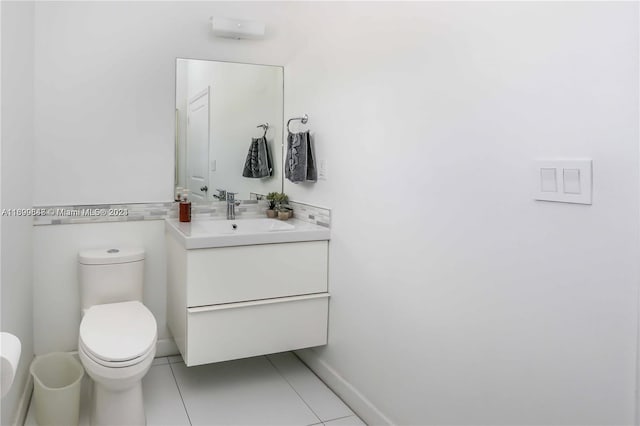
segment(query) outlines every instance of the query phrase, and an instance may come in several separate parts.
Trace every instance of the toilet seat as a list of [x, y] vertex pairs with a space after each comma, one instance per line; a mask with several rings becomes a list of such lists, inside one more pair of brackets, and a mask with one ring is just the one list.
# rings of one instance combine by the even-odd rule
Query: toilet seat
[[157, 336], [157, 325], [152, 313], [141, 303], [137, 301], [124, 302], [98, 305], [94, 305], [86, 311], [80, 325], [79, 338], [79, 345], [86, 355], [103, 366], [116, 368], [129, 366], [141, 362], [155, 347]]
[[127, 367], [134, 366], [145, 361], [150, 354], [155, 355], [155, 344], [151, 345], [148, 351], [141, 355], [135, 358], [125, 361], [107, 361], [98, 357], [91, 352], [81, 340], [79, 342], [79, 350], [83, 352], [87, 357], [96, 363], [104, 367], [111, 368], [122, 368]]

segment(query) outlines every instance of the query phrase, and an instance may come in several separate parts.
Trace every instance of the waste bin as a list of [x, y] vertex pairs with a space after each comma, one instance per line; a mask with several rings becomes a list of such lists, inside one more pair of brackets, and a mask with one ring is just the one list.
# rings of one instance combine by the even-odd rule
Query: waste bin
[[34, 379], [34, 402], [37, 425], [43, 426], [78, 425], [79, 413], [81, 380], [84, 374], [83, 366], [70, 354], [66, 353], [51, 353], [36, 358], [31, 365], [30, 371]]

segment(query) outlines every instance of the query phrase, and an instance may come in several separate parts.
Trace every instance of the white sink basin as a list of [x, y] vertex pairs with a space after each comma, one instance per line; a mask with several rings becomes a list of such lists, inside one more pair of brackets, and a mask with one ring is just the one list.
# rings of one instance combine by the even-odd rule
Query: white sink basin
[[195, 232], [200, 233], [229, 234], [240, 234], [285, 231], [294, 230], [295, 226], [279, 220], [263, 218], [257, 219], [229, 220], [202, 220], [193, 222], [191, 226], [191, 234]]
[[276, 219], [260, 218], [228, 220], [220, 219], [197, 219], [187, 223], [181, 222], [176, 219], [166, 219], [166, 231], [171, 234], [187, 249], [193, 249], [275, 243], [322, 240], [329, 240], [330, 233], [328, 228], [294, 219], [285, 222]]

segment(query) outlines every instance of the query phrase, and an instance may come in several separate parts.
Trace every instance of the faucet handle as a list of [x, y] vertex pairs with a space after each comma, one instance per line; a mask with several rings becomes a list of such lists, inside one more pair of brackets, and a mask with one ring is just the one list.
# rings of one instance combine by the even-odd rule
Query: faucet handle
[[226, 198], [226, 190], [222, 189], [216, 189], [217, 192], [218, 190], [218, 195], [214, 194], [213, 197], [221, 201], [225, 200]]

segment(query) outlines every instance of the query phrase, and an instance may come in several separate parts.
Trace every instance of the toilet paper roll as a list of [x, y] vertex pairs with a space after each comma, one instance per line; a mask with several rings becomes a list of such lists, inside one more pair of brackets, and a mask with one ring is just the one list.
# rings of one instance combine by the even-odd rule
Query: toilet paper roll
[[21, 352], [21, 342], [17, 337], [9, 333], [1, 332], [0, 335], [0, 388], [1, 396], [4, 397], [8, 392], [13, 382], [17, 370]]

